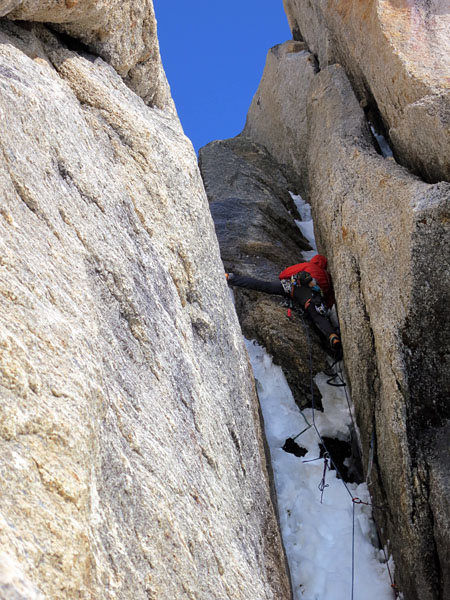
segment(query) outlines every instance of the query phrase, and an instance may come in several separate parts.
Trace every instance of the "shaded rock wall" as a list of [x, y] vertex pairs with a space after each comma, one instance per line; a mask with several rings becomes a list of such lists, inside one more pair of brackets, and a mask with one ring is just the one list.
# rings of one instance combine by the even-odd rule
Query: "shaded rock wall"
[[[300, 262], [302, 250], [309, 249], [309, 245], [294, 222], [294, 217], [300, 219], [289, 192], [297, 190], [298, 183], [292, 171], [276, 161], [264, 147], [240, 135], [234, 139], [212, 142], [199, 150], [199, 164], [207, 193], [225, 267], [229, 271], [249, 275], [268, 281], [277, 280], [281, 270], [290, 265]], [[282, 297], [237, 288], [233, 288], [237, 313], [245, 336], [249, 339], [255, 339], [264, 346], [282, 368], [292, 390], [296, 402], [302, 407], [311, 406], [309, 359], [309, 335], [312, 342], [312, 353], [315, 372], [321, 372], [326, 366], [326, 356], [319, 339], [313, 331], [306, 333], [299, 316], [295, 314], [289, 321]], [[316, 399], [319, 405], [320, 392], [315, 388]]]
[[321, 67], [338, 62], [344, 66], [359, 100], [365, 105], [375, 102], [392, 143], [397, 160], [431, 182], [450, 179], [450, 67], [448, 58], [450, 54], [450, 14], [447, 3], [442, 0], [369, 0], [365, 3], [358, 0], [320, 0], [313, 2], [306, 0], [284, 0], [285, 9], [294, 38], [306, 41], [312, 53], [317, 56]]
[[[290, 598], [290, 588], [269, 488], [256, 396], [241, 334], [223, 275], [216, 239], [194, 153], [168, 103], [167, 110], [151, 108], [125, 84], [120, 74], [102, 58], [70, 48], [44, 25], [3, 21], [0, 27], [0, 186], [3, 198], [0, 213], [0, 498], [0, 594], [2, 598], [177, 599]], [[45, 19], [51, 3], [20, 3], [14, 17], [32, 18], [25, 10], [43, 7]]]
[[264, 147], [242, 136], [233, 139], [210, 143], [199, 151], [199, 164], [218, 236], [221, 242], [221, 255], [228, 268], [239, 268], [247, 271], [251, 274], [277, 278], [281, 269], [298, 259], [302, 249], [310, 250], [309, 244], [301, 234], [293, 219], [294, 214], [300, 218], [289, 191], [295, 191], [299, 185], [293, 170], [276, 162]]

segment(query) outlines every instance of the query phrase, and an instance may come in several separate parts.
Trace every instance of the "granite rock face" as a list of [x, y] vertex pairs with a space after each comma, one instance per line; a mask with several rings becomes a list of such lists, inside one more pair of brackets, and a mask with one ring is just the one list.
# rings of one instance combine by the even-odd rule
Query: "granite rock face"
[[[367, 117], [371, 93], [375, 98], [386, 124], [390, 118], [404, 137], [395, 137], [393, 124], [390, 132], [396, 156], [431, 180], [446, 177], [444, 144], [448, 143], [446, 108], [431, 128], [426, 119], [414, 119], [415, 140], [406, 136], [406, 115], [428, 103], [430, 119], [445, 96], [442, 92], [446, 65], [433, 71], [427, 62], [423, 69], [405, 50], [401, 60], [392, 58], [407, 41], [400, 26], [398, 45], [390, 44], [384, 54], [382, 50], [387, 34], [374, 39], [370, 36], [381, 29], [379, 18], [392, 9], [391, 35], [398, 16], [408, 14], [403, 2], [305, 2], [294, 0], [285, 2], [295, 39], [305, 38], [311, 52], [316, 54], [322, 70], [314, 70], [313, 57], [302, 49], [303, 42], [289, 42], [270, 51], [262, 80], [249, 111], [244, 134], [260, 143], [296, 171], [312, 205], [318, 246], [327, 257], [335, 284], [344, 345], [345, 362], [360, 429], [364, 461], [367, 466], [372, 435], [376, 443], [374, 466], [370, 475], [374, 503], [388, 508], [374, 514], [395, 559], [397, 580], [407, 600], [439, 600], [450, 597], [449, 466], [446, 442], [450, 422], [449, 301], [450, 279], [448, 241], [449, 237], [450, 184], [442, 182], [431, 185], [379, 152]], [[449, 15], [444, 6], [427, 2], [429, 11], [434, 11], [436, 19], [429, 19], [429, 27], [434, 27]], [[377, 75], [389, 73], [396, 64], [399, 72], [389, 91], [378, 84]], [[415, 11], [419, 24], [426, 6], [417, 1]], [[448, 52], [444, 43], [436, 56], [437, 63]], [[418, 90], [422, 90], [426, 100], [416, 102]], [[408, 68], [408, 76], [401, 77], [402, 68]], [[398, 152], [404, 143], [408, 150]]]
[[[268, 53], [263, 75], [248, 112], [245, 126], [242, 134], [264, 145], [277, 161], [291, 166], [300, 177], [306, 173], [305, 169], [307, 146], [307, 130], [306, 105], [309, 88], [317, 70], [315, 58], [307, 49], [305, 44], [301, 42], [289, 41], [271, 48]], [[307, 186], [305, 176], [302, 181], [303, 187]]]
[[[300, 219], [289, 192], [297, 190], [298, 183], [293, 173], [284, 166], [277, 163], [264, 147], [244, 137], [240, 137], [211, 143], [199, 150], [199, 164], [207, 193], [225, 267], [229, 271], [253, 276], [268, 281], [277, 280], [281, 270], [290, 265], [301, 262], [301, 251], [310, 248], [294, 221], [294, 217]], [[326, 356], [319, 339], [313, 331], [306, 332], [299, 316], [294, 314], [290, 321], [281, 297], [243, 289], [233, 288], [237, 313], [245, 336], [249, 339], [255, 339], [264, 346], [283, 370], [297, 403], [302, 407], [310, 406], [309, 336], [312, 342], [313, 365], [316, 373], [326, 368]], [[315, 392], [318, 402], [321, 395], [316, 387]]]
[[[8, 22], [0, 24], [0, 190], [0, 306], [0, 594], [3, 599], [97, 599], [289, 599], [290, 591], [270, 490], [254, 386], [240, 330], [224, 277], [216, 239], [194, 152], [171, 109], [150, 108], [103, 59], [68, 47], [44, 25]], [[13, 17], [42, 17], [63, 3], [17, 3]], [[74, 10], [82, 4], [91, 10], [98, 3], [65, 2]], [[55, 22], [69, 19], [55, 12]], [[3, 1], [2, 10], [14, 8]]]
[[92, 53], [100, 56], [113, 67], [130, 87], [150, 105], [165, 109], [175, 110], [165, 75], [160, 60], [158, 39], [156, 33], [156, 21], [152, 1], [146, 0], [0, 0], [0, 16], [5, 16], [9, 19], [41, 22], [49, 24], [55, 29], [72, 37], [74, 46], [79, 46], [79, 42], [84, 43]]
[[364, 114], [341, 67], [332, 65], [317, 75], [311, 87], [307, 113], [309, 133], [308, 154], [309, 189], [318, 240], [332, 262], [348, 373], [366, 460], [372, 433], [377, 441], [374, 468], [371, 475], [374, 504], [388, 506], [388, 511], [378, 511], [376, 517], [393, 552], [397, 577], [406, 598], [410, 600], [435, 600], [450, 597], [448, 556], [450, 547], [448, 528], [437, 525], [448, 519], [448, 506], [450, 461], [442, 443], [450, 422], [448, 391], [450, 387], [450, 363], [448, 349], [450, 314], [448, 299], [450, 280], [446, 242], [450, 236], [450, 183], [426, 184], [392, 161], [384, 159], [374, 150]]
[[305, 40], [311, 52], [317, 56], [321, 68], [337, 62], [344, 66], [359, 100], [365, 105], [376, 105], [392, 144], [397, 160], [431, 182], [450, 181], [450, 64], [448, 58], [450, 54], [450, 14], [446, 0], [371, 0], [364, 2], [357, 0], [320, 0], [313, 2], [306, 0], [284, 0], [285, 9], [295, 39]]

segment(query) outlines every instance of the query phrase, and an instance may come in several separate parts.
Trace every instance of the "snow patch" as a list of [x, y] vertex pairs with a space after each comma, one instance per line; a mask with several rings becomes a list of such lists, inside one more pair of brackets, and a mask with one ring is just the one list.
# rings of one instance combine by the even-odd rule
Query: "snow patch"
[[[370, 506], [352, 503], [352, 496], [370, 503], [370, 495], [366, 484], [345, 484], [337, 478], [335, 470], [327, 470], [322, 504], [318, 485], [322, 480], [324, 469], [324, 459], [307, 462], [320, 456], [320, 439], [313, 426], [295, 440], [308, 451], [301, 459], [282, 450], [285, 440], [306, 428], [305, 420], [313, 424], [312, 409], [303, 410], [303, 415], [294, 400], [281, 368], [275, 365], [265, 350], [255, 342], [245, 340], [253, 369], [265, 425], [266, 437], [270, 448], [279, 508], [282, 535], [289, 563], [295, 600], [393, 600], [393, 594], [383, 552], [377, 548], [377, 535]], [[314, 421], [322, 436], [349, 439], [351, 419], [344, 389], [327, 385], [327, 375], [320, 374], [314, 379], [321, 393], [324, 412], [315, 411]], [[352, 581], [352, 554], [353, 522], [355, 547], [354, 582], [354, 596], [351, 595]]]
[[377, 132], [372, 124], [369, 124], [371, 131], [377, 142], [379, 146], [381, 153], [384, 158], [388, 158], [393, 157], [393, 153], [385, 137]]
[[310, 244], [313, 250], [309, 251], [304, 251], [302, 254], [305, 261], [308, 261], [317, 254], [317, 249], [314, 232], [314, 227], [311, 212], [311, 207], [300, 195], [296, 195], [291, 192], [289, 192], [300, 215], [301, 220], [295, 220], [295, 222], [302, 234]]

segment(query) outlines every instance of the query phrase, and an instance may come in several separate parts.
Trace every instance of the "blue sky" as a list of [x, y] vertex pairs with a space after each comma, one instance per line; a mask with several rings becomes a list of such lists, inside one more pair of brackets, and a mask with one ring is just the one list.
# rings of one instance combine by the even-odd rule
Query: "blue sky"
[[260, 81], [269, 48], [290, 39], [291, 35], [281, 0], [153, 0], [158, 24], [158, 34], [164, 67], [185, 133], [192, 141], [196, 150], [213, 140], [233, 137], [242, 131], [249, 106]]

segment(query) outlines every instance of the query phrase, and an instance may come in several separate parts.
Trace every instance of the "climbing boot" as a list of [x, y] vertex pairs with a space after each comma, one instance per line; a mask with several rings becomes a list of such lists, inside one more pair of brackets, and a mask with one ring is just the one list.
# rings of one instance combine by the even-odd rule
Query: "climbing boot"
[[234, 277], [234, 273], [225, 273], [225, 277], [227, 281], [231, 281]]
[[341, 360], [343, 356], [342, 346], [341, 341], [336, 333], [332, 333], [329, 337], [329, 343], [334, 356], [336, 360]]

